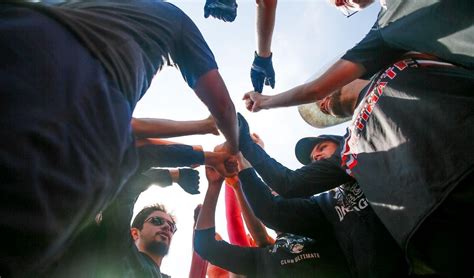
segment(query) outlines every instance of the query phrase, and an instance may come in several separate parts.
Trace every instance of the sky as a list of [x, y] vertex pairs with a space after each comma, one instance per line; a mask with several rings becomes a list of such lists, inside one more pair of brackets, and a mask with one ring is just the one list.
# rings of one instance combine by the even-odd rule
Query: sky
[[[249, 123], [251, 131], [258, 133], [265, 143], [265, 150], [278, 161], [290, 169], [296, 169], [301, 167], [294, 154], [294, 146], [299, 139], [309, 136], [317, 136], [321, 134], [344, 134], [346, 124], [324, 129], [317, 129], [310, 126], [301, 118], [296, 107], [282, 108], [261, 111], [257, 113], [247, 111], [242, 100], [243, 94], [253, 89], [250, 79], [250, 69], [256, 45], [255, 22], [255, 0], [236, 0], [239, 6], [236, 20], [231, 23], [225, 23], [212, 18], [204, 19], [203, 14], [204, 0], [169, 0], [183, 10], [198, 26], [214, 54], [219, 67], [219, 71], [225, 82], [237, 111], [243, 114]], [[363, 38], [375, 21], [379, 6], [375, 4], [347, 19], [324, 0], [279, 0], [272, 46], [274, 68], [276, 73], [276, 85], [274, 90], [265, 86], [263, 94], [272, 95], [288, 90], [307, 81], [323, 68], [336, 60]], [[193, 211], [196, 206], [203, 201], [207, 186], [203, 167], [200, 167], [200, 195], [190, 195], [176, 185], [164, 188], [154, 186], [142, 193], [135, 206], [135, 214], [144, 206], [155, 203], [162, 203], [176, 216], [178, 229], [173, 239], [168, 256], [164, 259], [161, 268], [162, 272], [177, 278], [188, 277], [192, 252]], [[183, 80], [177, 68], [169, 67], [164, 69], [156, 75], [151, 86], [134, 111], [134, 117], [159, 118], [178, 120], [195, 120], [207, 118], [210, 112]], [[206, 135], [196, 135], [171, 139], [185, 144], [202, 145], [205, 150], [211, 151], [215, 145], [224, 142], [224, 136]], [[216, 214], [216, 230], [227, 240], [226, 229], [224, 199], [221, 193]]]

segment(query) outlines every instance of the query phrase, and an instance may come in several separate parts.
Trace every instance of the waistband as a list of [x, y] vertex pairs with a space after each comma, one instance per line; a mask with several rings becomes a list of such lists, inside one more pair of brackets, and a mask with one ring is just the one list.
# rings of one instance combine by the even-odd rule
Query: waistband
[[421, 67], [457, 67], [457, 66], [441, 59], [435, 56], [429, 54], [411, 51], [403, 55], [404, 60], [408, 60], [410, 59], [416, 62], [417, 65]]

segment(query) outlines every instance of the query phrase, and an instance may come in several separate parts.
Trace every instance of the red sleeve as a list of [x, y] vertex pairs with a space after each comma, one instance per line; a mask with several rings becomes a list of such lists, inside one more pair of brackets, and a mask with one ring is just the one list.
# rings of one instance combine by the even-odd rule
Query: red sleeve
[[231, 187], [226, 185], [225, 188], [225, 197], [226, 211], [227, 229], [230, 243], [235, 245], [242, 246], [251, 246], [247, 238], [242, 218], [241, 213], [240, 207], [236, 199], [234, 191]]

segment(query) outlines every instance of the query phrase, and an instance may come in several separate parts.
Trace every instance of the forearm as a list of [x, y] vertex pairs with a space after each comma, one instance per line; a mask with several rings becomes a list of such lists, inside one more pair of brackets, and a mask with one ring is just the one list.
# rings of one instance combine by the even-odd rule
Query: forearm
[[363, 65], [340, 59], [324, 73], [319, 77], [311, 81], [293, 88], [289, 90], [279, 94], [263, 98], [261, 104], [261, 109], [268, 109], [272, 108], [293, 106], [317, 101], [329, 95], [343, 86], [358, 78], [364, 74], [365, 70]]
[[229, 238], [230, 243], [235, 245], [244, 246], [251, 246], [247, 238], [246, 233], [242, 219], [240, 206], [235, 195], [234, 190], [226, 181], [225, 192], [225, 202], [226, 214], [227, 230]]
[[225, 269], [234, 273], [248, 275], [255, 275], [256, 261], [255, 255], [256, 251], [254, 248], [234, 246], [222, 241], [215, 240], [215, 228], [208, 228], [210, 229], [196, 230], [195, 234], [194, 245], [195, 250], [200, 256], [214, 265]]
[[248, 169], [239, 173], [242, 183], [242, 189], [250, 205], [258, 218], [266, 225], [276, 230], [298, 234], [311, 237], [319, 233], [321, 237], [328, 232], [329, 225], [325, 217], [318, 204], [314, 201], [304, 198], [296, 198], [286, 199], [280, 196], [273, 196], [266, 184], [261, 181], [253, 170]]
[[209, 184], [208, 190], [207, 190], [203, 204], [200, 211], [196, 225], [196, 230], [200, 230], [207, 229], [215, 227], [215, 211], [218, 199], [222, 184]]
[[274, 190], [281, 195], [285, 195], [292, 190], [292, 187], [297, 183], [292, 183], [292, 179], [293, 171], [284, 166], [271, 157], [258, 145], [250, 141], [241, 148], [241, 152], [243, 156], [257, 171], [265, 181], [267, 184], [271, 185]]
[[163, 187], [172, 185], [173, 182], [177, 182], [179, 178], [179, 171], [176, 169], [167, 170], [169, 169], [160, 169], [152, 168], [142, 173], [142, 175], [148, 177], [151, 183], [156, 183]]
[[193, 252], [192, 257], [191, 265], [190, 269], [189, 278], [205, 278], [208, 265], [208, 262], [200, 257], [196, 252]]
[[177, 121], [164, 119], [146, 118], [132, 118], [131, 124], [133, 132], [137, 138], [150, 138], [154, 137], [163, 138], [174, 137], [198, 134], [206, 134], [212, 132], [212, 126], [210, 124], [208, 119], [201, 120], [187, 121]]
[[253, 211], [249, 205], [246, 199], [240, 186], [234, 189], [237, 200], [240, 205], [243, 217], [247, 227], [252, 237], [255, 241], [258, 247], [262, 247], [267, 246], [272, 244], [273, 242], [269, 240], [270, 238], [265, 227], [261, 221], [256, 217]]
[[256, 0], [257, 8], [257, 19], [256, 23], [257, 27], [257, 54], [261, 57], [269, 57], [271, 54], [271, 46], [272, 38], [275, 22], [275, 17], [277, 4], [277, 0]]
[[174, 167], [189, 166], [197, 164], [202, 165], [204, 162], [204, 153], [201, 151], [195, 151], [192, 146], [178, 144], [180, 145], [146, 145], [138, 148], [138, 150], [140, 165], [139, 171], [143, 171], [148, 169], [151, 167]]
[[269, 189], [257, 176], [253, 168], [248, 168], [244, 170], [239, 172], [239, 178], [241, 181], [242, 191], [245, 196], [246, 200], [254, 213], [258, 218], [262, 220], [267, 223], [269, 219], [272, 223], [273, 216], [277, 208], [274, 198]]
[[199, 78], [194, 88], [196, 94], [204, 103], [208, 108], [213, 117], [218, 127], [222, 132], [228, 143], [229, 151], [233, 154], [238, 153], [238, 128], [235, 108], [224, 82], [222, 78], [217, 70], [212, 70]]

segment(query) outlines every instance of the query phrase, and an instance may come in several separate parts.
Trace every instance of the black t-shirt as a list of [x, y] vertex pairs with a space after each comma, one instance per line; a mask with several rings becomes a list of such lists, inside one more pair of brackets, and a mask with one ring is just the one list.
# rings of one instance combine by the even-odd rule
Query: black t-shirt
[[284, 198], [272, 195], [267, 185], [260, 180], [252, 169], [245, 169], [238, 174], [245, 195], [255, 214], [266, 225], [276, 230], [309, 237], [324, 242], [326, 246], [331, 246], [331, 254], [335, 255], [334, 263], [337, 263], [337, 258], [344, 256], [345, 262], [340, 262], [339, 270], [342, 275], [347, 264], [353, 277], [365, 278], [370, 277], [389, 277], [398, 278], [406, 276], [408, 271], [402, 252], [369, 205], [359, 186], [356, 182], [350, 182], [334, 189], [308, 198]]
[[133, 213], [133, 208], [136, 200], [141, 192], [148, 188], [151, 182], [148, 178], [141, 175], [135, 175], [126, 183], [122, 191], [101, 215], [101, 220], [98, 224], [94, 222], [85, 227], [78, 235], [66, 252], [57, 263], [50, 268], [44, 277], [55, 277], [59, 278], [66, 277], [96, 277], [159, 278], [163, 277], [158, 266], [145, 254], [140, 252], [136, 247], [130, 234], [130, 223]]
[[117, 83], [133, 108], [151, 84], [152, 79], [162, 66], [172, 60], [180, 70], [189, 87], [194, 88], [196, 82], [201, 75], [217, 67], [213, 54], [199, 31], [190, 18], [172, 4], [160, 1], [146, 0], [136, 0], [134, 1], [86, 1], [66, 3], [59, 6], [46, 6], [39, 4], [33, 4], [25, 5], [52, 17], [72, 31], [79, 39], [103, 65], [112, 79]]
[[317, 276], [326, 277], [348, 277], [346, 272], [341, 271], [333, 261], [327, 258], [321, 250], [325, 242], [290, 234], [280, 234], [276, 239], [275, 244], [264, 248], [252, 247], [243, 247], [231, 245], [224, 241], [219, 241], [215, 240], [215, 228], [210, 228], [203, 230], [196, 230], [195, 235], [194, 244], [196, 252], [203, 258], [212, 264], [228, 270], [233, 273], [245, 275], [249, 277], [313, 277]]
[[474, 152], [474, 98], [472, 94], [474, 86], [474, 72], [457, 67], [424, 66], [411, 58], [395, 64], [379, 74], [361, 93], [363, 97], [355, 110], [352, 122], [349, 126], [342, 153], [342, 160], [347, 172], [357, 180], [374, 210], [400, 246], [405, 248], [410, 237], [421, 223], [474, 167], [472, 156]]
[[370, 77], [378, 71], [392, 63], [404, 53], [408, 51], [415, 51], [434, 55], [444, 60], [472, 69], [474, 65], [473, 45], [474, 39], [474, 26], [473, 22], [474, 6], [472, 0], [419, 0], [415, 1], [395, 0], [386, 0], [386, 8], [382, 7], [376, 22], [366, 37], [344, 55], [342, 59], [362, 64], [367, 71], [364, 77]]
[[[150, 167], [163, 166], [185, 166], [189, 164], [199, 163], [203, 161], [203, 152], [194, 151], [191, 146], [178, 144], [176, 145], [148, 145], [138, 148], [141, 161], [139, 170], [127, 182], [123, 187], [120, 193], [108, 206], [106, 210], [101, 214], [101, 220], [99, 224], [94, 222], [85, 227], [77, 236], [70, 247], [59, 261], [49, 269], [45, 277], [82, 277], [86, 278], [95, 277], [159, 278], [170, 277], [161, 273], [159, 268], [151, 258], [137, 249], [130, 234], [130, 223], [132, 219], [134, 206], [139, 195], [153, 183], [164, 184], [171, 184], [172, 180], [168, 170], [152, 168], [153, 172], [147, 171]], [[157, 157], [165, 157], [161, 159], [153, 159]]]

